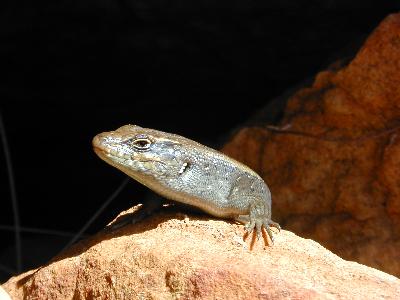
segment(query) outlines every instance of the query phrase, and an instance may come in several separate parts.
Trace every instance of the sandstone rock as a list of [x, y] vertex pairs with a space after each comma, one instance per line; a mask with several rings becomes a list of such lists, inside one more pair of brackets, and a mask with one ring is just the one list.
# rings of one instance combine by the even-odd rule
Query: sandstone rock
[[277, 234], [274, 246], [269, 247], [249, 236], [243, 241], [243, 225], [228, 221], [196, 216], [189, 217], [176, 213], [172, 208], [164, 208], [162, 212], [137, 224], [127, 226], [113, 232], [103, 231], [93, 237], [78, 244], [54, 259], [47, 265], [12, 278], [2, 286], [15, 299], [364, 299], [400, 299], [400, 280], [383, 272], [352, 262], [345, 261], [311, 240], [304, 239], [284, 230]]
[[247, 164], [259, 173], [270, 186], [273, 197], [273, 218], [286, 229], [304, 237], [312, 238], [343, 258], [357, 261], [400, 277], [400, 85], [400, 14], [394, 14], [387, 17], [370, 36], [356, 56], [347, 66], [337, 69], [333, 68], [319, 73], [311, 87], [300, 90], [290, 97], [281, 122], [278, 127], [250, 127], [241, 129], [223, 149], [225, 153]]
[[4, 289], [0, 286], [0, 300], [11, 300], [11, 299]]

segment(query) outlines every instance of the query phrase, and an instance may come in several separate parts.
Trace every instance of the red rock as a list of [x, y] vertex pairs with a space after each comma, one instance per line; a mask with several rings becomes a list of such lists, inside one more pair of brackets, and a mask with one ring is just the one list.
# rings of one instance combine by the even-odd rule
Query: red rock
[[288, 231], [283, 231], [276, 235], [275, 246], [265, 248], [261, 240], [257, 242], [250, 237], [243, 241], [244, 226], [231, 222], [203, 217], [186, 217], [166, 210], [135, 225], [130, 225], [113, 232], [102, 232], [87, 240], [80, 243], [54, 259], [48, 264], [37, 270], [30, 271], [10, 279], [2, 287], [15, 299], [274, 299], [400, 299], [400, 280], [383, 272], [352, 262], [345, 261], [327, 250], [314, 241], [301, 238]]
[[223, 149], [227, 154], [247, 164], [261, 174], [270, 187], [273, 195], [273, 218], [280, 222], [283, 227], [301, 236], [314, 239], [343, 258], [360, 262], [400, 277], [400, 85], [400, 14], [395, 14], [387, 17], [369, 37], [354, 59], [344, 68], [333, 68], [318, 74], [312, 87], [300, 90], [289, 98], [283, 119], [278, 127], [243, 128]]

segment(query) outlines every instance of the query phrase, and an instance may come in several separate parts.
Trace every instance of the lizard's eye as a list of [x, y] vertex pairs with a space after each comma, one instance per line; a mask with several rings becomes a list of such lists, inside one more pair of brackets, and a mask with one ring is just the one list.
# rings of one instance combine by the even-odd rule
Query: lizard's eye
[[149, 139], [145, 138], [136, 138], [131, 140], [131, 144], [135, 149], [140, 150], [146, 150], [150, 148], [151, 142]]

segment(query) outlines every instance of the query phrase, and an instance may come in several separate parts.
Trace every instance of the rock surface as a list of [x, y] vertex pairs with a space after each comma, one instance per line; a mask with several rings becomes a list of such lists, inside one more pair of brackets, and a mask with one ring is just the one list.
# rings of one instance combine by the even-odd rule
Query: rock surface
[[312, 238], [343, 258], [357, 261], [400, 277], [400, 85], [400, 14], [394, 14], [387, 17], [370, 36], [356, 56], [346, 67], [329, 69], [318, 74], [312, 86], [298, 91], [289, 98], [283, 119], [278, 127], [248, 127], [239, 131], [225, 147], [224, 152], [247, 164], [260, 174], [270, 186], [273, 197], [273, 218], [286, 229], [304, 237]]
[[6, 291], [0, 286], [0, 300], [11, 300], [11, 299]]
[[54, 259], [47, 265], [12, 278], [2, 286], [15, 299], [290, 299], [400, 299], [400, 280], [383, 272], [352, 262], [345, 261], [327, 250], [314, 241], [301, 238], [285, 230], [276, 235], [275, 245], [271, 247], [264, 246], [264, 240], [256, 241], [252, 235], [243, 240], [243, 225], [232, 222], [196, 216], [189, 217], [178, 213], [171, 207], [165, 207], [163, 211], [137, 224], [124, 227], [111, 233], [104, 231], [87, 240], [81, 242]]

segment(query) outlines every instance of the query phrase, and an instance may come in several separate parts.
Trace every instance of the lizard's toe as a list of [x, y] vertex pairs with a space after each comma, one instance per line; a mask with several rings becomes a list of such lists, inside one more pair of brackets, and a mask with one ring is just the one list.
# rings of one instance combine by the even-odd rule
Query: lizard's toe
[[254, 230], [255, 226], [255, 222], [254, 220], [250, 220], [245, 226], [245, 229], [248, 234], [249, 234]]
[[270, 219], [267, 223], [268, 225], [274, 227], [278, 229], [279, 232], [281, 229], [280, 225], [277, 223], [271, 220]]
[[257, 240], [259, 240], [261, 236], [262, 230], [261, 232], [262, 228], [263, 222], [259, 220], [258, 220], [254, 223], [256, 223], [256, 230]]
[[266, 231], [272, 243], [273, 245], [274, 243], [274, 239], [272, 231], [269, 225], [269, 222], [271, 221], [264, 221], [263, 224]]

